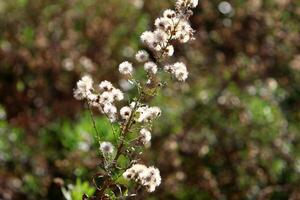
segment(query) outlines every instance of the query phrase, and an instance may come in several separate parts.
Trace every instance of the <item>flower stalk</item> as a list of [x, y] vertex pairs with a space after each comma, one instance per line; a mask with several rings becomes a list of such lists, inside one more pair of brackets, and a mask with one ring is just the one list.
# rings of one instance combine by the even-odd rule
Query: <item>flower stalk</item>
[[[94, 129], [95, 129], [100, 147], [99, 148], [104, 160], [102, 168], [105, 173], [101, 176], [104, 180], [101, 185], [97, 185], [96, 199], [122, 198], [129, 195], [137, 195], [133, 194], [122, 193], [122, 187], [129, 187], [119, 182], [120, 176], [128, 181], [132, 181], [136, 183], [138, 188], [144, 187], [148, 192], [154, 192], [161, 182], [160, 170], [152, 166], [148, 167], [140, 163], [135, 159], [141, 154], [141, 150], [150, 145], [152, 124], [161, 114], [160, 108], [156, 106], [150, 106], [146, 104], [147, 97], [155, 97], [159, 88], [163, 84], [158, 74], [159, 70], [170, 74], [175, 77], [177, 81], [184, 82], [188, 77], [188, 73], [185, 63], [179, 62], [163, 66], [174, 53], [173, 40], [181, 43], [185, 43], [193, 39], [194, 30], [190, 27], [189, 18], [192, 14], [191, 9], [197, 6], [199, 0], [177, 0], [175, 4], [175, 10], [168, 9], [163, 12], [163, 16], [155, 19], [155, 31], [147, 31], [142, 34], [140, 39], [147, 50], [140, 50], [134, 55], [138, 65], [142, 65], [148, 78], [145, 80], [137, 80], [134, 75], [135, 68], [131, 62], [127, 61], [122, 62], [119, 66], [119, 73], [132, 84], [135, 84], [138, 92], [137, 97], [132, 100], [130, 104], [118, 109], [119, 105], [117, 102], [122, 101], [126, 95], [120, 90], [116, 88], [108, 81], [102, 81], [95, 89], [93, 79], [89, 76], [85, 76], [77, 82], [77, 87], [74, 91], [74, 97], [79, 100], [87, 100]], [[114, 124], [118, 124], [120, 132], [116, 139], [115, 145], [108, 141], [104, 141], [98, 130], [90, 107], [97, 108], [110, 121], [115, 136]], [[119, 162], [120, 155], [128, 159], [128, 164], [124, 167]], [[149, 51], [155, 54], [155, 60], [149, 60]], [[134, 139], [127, 138], [129, 134], [136, 135]], [[112, 190], [117, 187], [120, 191], [118, 194]], [[93, 180], [95, 183], [95, 176]]]

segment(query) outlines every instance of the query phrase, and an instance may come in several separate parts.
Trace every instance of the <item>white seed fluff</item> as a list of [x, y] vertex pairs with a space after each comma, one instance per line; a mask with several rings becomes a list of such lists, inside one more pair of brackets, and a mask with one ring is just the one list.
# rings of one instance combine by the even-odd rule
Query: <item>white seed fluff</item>
[[120, 114], [122, 118], [123, 119], [127, 120], [127, 118], [128, 120], [131, 114], [132, 110], [130, 107], [126, 106], [122, 107], [120, 110]]
[[100, 147], [100, 151], [104, 154], [112, 154], [114, 151], [114, 146], [109, 142], [103, 141], [105, 142], [101, 142]]
[[113, 89], [114, 88], [111, 82], [110, 82], [106, 80], [105, 80], [103, 81], [99, 84], [99, 87], [102, 92], [103, 91], [109, 91]]
[[151, 140], [151, 132], [148, 130], [144, 128], [140, 130], [140, 136], [141, 142], [145, 145], [149, 144], [149, 143]]
[[157, 65], [153, 62], [148, 62], [144, 64], [144, 69], [148, 72], [152, 74], [156, 74], [158, 70]]
[[132, 63], [128, 62], [129, 61], [126, 61], [122, 62], [119, 66], [119, 72], [124, 75], [132, 75], [133, 69]]
[[113, 97], [116, 101], [120, 101], [124, 99], [124, 95], [122, 91], [119, 89], [114, 88], [111, 92]]
[[91, 77], [86, 75], [87, 76], [83, 76], [82, 79], [77, 82], [77, 87], [74, 91], [74, 96], [77, 100], [81, 100], [85, 98], [90, 94], [93, 89], [93, 81]]
[[135, 57], [138, 62], [146, 62], [149, 58], [149, 53], [148, 55], [147, 51], [143, 50], [141, 50], [137, 52], [135, 56]]
[[155, 191], [156, 187], [160, 185], [161, 183], [161, 179], [160, 172], [157, 168], [153, 167], [146, 167], [145, 165], [139, 164], [135, 164], [133, 165], [123, 173], [123, 177], [126, 179], [129, 179], [134, 181], [145, 187], [149, 193]]

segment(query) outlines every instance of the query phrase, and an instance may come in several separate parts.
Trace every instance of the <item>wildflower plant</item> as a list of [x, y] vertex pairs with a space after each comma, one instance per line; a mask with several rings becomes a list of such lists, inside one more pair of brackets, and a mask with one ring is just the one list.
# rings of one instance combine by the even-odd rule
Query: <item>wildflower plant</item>
[[[95, 185], [97, 189], [95, 198], [100, 199], [114, 198], [118, 197], [122, 198], [131, 195], [136, 195], [139, 189], [144, 188], [149, 192], [153, 192], [161, 183], [160, 170], [152, 166], [148, 167], [140, 162], [139, 158], [144, 148], [150, 146], [153, 121], [160, 117], [161, 111], [160, 107], [148, 105], [150, 97], [155, 97], [164, 83], [160, 76], [160, 73], [168, 73], [178, 81], [183, 83], [188, 77], [188, 71], [186, 66], [183, 62], [170, 63], [168, 58], [174, 55], [173, 42], [185, 43], [193, 39], [194, 30], [190, 27], [189, 18], [194, 13], [190, 10], [198, 5], [198, 0], [177, 0], [175, 4], [175, 10], [168, 9], [163, 12], [163, 15], [155, 20], [155, 30], [142, 33], [140, 37], [142, 43], [146, 48], [137, 52], [135, 56], [136, 63], [139, 67], [143, 67], [147, 78], [141, 80], [135, 77], [135, 68], [131, 62], [125, 61], [119, 64], [119, 71], [124, 80], [125, 79], [137, 89], [137, 95], [132, 99], [130, 99], [128, 105], [117, 103], [125, 99], [125, 95], [121, 90], [117, 88], [110, 82], [105, 80], [96, 85], [91, 77], [87, 75], [77, 82], [77, 86], [74, 92], [74, 97], [79, 100], [85, 100], [90, 111], [94, 128], [97, 134], [96, 138], [99, 143], [99, 150], [103, 159], [100, 165], [102, 171], [93, 178]], [[104, 141], [103, 135], [98, 130], [94, 119], [92, 109], [98, 109], [111, 123], [116, 141]], [[129, 182], [136, 183], [134, 189], [128, 189]], [[130, 160], [124, 165], [124, 158]]]

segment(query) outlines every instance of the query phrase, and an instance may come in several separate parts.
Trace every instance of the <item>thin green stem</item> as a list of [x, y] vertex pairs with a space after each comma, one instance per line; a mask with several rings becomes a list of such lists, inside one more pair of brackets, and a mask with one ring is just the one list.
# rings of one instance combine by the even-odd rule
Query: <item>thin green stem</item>
[[87, 105], [88, 103], [88, 108], [90, 115], [90, 116], [92, 120], [93, 126], [96, 133], [96, 138], [98, 143], [100, 143], [100, 135], [96, 126], [96, 124], [92, 111], [90, 106], [88, 102]]

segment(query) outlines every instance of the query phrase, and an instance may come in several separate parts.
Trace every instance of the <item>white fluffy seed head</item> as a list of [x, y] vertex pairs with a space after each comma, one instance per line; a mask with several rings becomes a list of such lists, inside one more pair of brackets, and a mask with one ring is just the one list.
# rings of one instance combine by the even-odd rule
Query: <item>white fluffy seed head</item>
[[107, 91], [103, 92], [100, 96], [100, 103], [103, 104], [112, 103], [114, 101], [114, 97], [112, 93]]
[[161, 179], [160, 172], [157, 168], [153, 167], [146, 167], [145, 165], [139, 164], [135, 164], [124, 172], [123, 174], [123, 178], [132, 180], [138, 183], [146, 188], [148, 192], [152, 192], [155, 191], [156, 187], [160, 185], [161, 183]]
[[163, 30], [167, 32], [167, 31], [171, 31], [173, 28], [173, 24], [171, 19], [169, 18], [163, 17], [158, 18], [156, 19], [154, 24], [157, 29], [159, 29]]
[[140, 136], [141, 142], [145, 145], [149, 144], [149, 143], [151, 140], [151, 132], [148, 130], [144, 128], [140, 130]]
[[131, 107], [125, 106], [121, 108], [120, 111], [121, 118], [126, 120], [129, 119], [130, 115], [131, 115], [132, 109], [130, 108]]
[[156, 74], [158, 70], [157, 65], [153, 62], [148, 62], [144, 64], [144, 69], [148, 72], [152, 74]]
[[113, 105], [108, 103], [104, 105], [103, 108], [103, 112], [108, 115], [115, 115], [117, 112], [117, 108]]
[[135, 56], [135, 57], [138, 62], [146, 62], [149, 58], [149, 53], [148, 55], [147, 51], [143, 50], [141, 50], [137, 52]]
[[129, 61], [126, 61], [122, 62], [119, 66], [119, 72], [123, 75], [132, 75], [133, 71], [133, 68], [132, 63], [128, 62]]
[[165, 46], [167, 44], [168, 40], [168, 35], [165, 31], [158, 29], [154, 31], [154, 35], [155, 41], [156, 42], [160, 45], [158, 46]]
[[173, 73], [174, 71], [174, 66], [170, 64], [168, 64], [164, 66], [164, 71], [169, 73]]
[[159, 117], [161, 114], [161, 109], [159, 107], [155, 106], [154, 107], [150, 107], [149, 109], [149, 113], [150, 112], [152, 117], [155, 118]]
[[166, 55], [171, 56], [174, 54], [174, 49], [173, 45], [168, 45], [170, 46], [167, 46], [165, 50], [166, 54]]
[[180, 81], [184, 82], [188, 77], [188, 72], [185, 70], [176, 70], [175, 73], [175, 77], [176, 77], [178, 81]]
[[114, 151], [114, 146], [109, 142], [108, 142], [104, 141], [106, 142], [101, 142], [100, 144], [100, 148], [99, 148], [102, 153], [102, 154], [106, 155], [108, 154], [112, 154]]
[[168, 9], [163, 12], [163, 16], [166, 18], [172, 19], [176, 17], [176, 12], [174, 10]]
[[177, 0], [175, 6], [176, 4], [176, 8], [179, 10], [184, 9], [182, 10], [189, 8], [195, 8], [198, 4], [198, 0]]
[[102, 92], [103, 91], [109, 91], [113, 89], [114, 88], [111, 82], [110, 82], [106, 80], [105, 80], [103, 81], [99, 84], [99, 87]]
[[144, 44], [148, 44], [148, 45], [152, 43], [153, 43], [154, 39], [154, 35], [153, 32], [149, 31], [144, 31], [146, 32], [143, 32], [140, 38], [141, 38], [141, 40]]
[[91, 92], [93, 89], [93, 81], [91, 77], [86, 75], [87, 76], [83, 76], [77, 83], [77, 87], [74, 91], [74, 96], [77, 100], [81, 100], [85, 98], [87, 98], [88, 95], [92, 93]]
[[177, 79], [177, 80], [181, 81], [185, 81], [188, 77], [188, 72], [185, 64], [181, 62], [178, 62], [173, 65], [174, 67], [174, 71], [173, 73]]
[[123, 100], [124, 99], [124, 95], [122, 91], [119, 89], [114, 88], [111, 92], [114, 99], [114, 100], [119, 101]]

